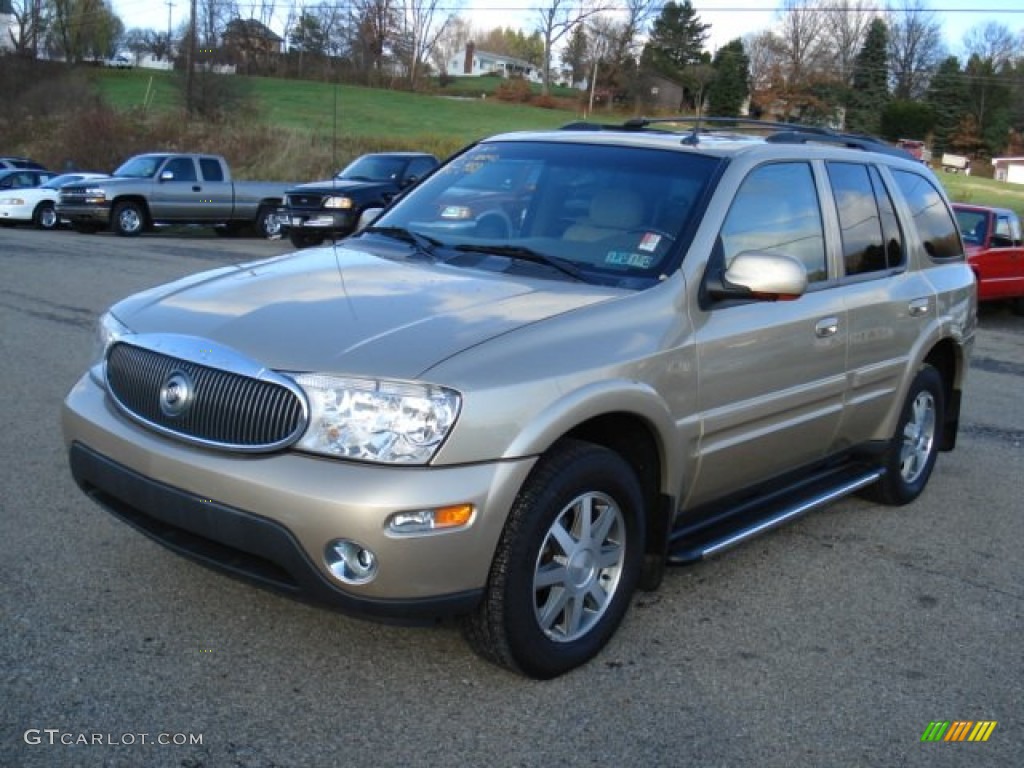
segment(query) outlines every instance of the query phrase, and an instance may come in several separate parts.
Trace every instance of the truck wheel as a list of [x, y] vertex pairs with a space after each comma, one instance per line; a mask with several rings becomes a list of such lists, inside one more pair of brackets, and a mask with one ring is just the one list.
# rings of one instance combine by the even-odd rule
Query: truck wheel
[[895, 433], [882, 461], [886, 473], [877, 483], [865, 489], [863, 495], [882, 504], [896, 506], [910, 503], [922, 493], [933, 469], [941, 442], [944, 421], [945, 391], [941, 376], [933, 366], [925, 364], [919, 370], [911, 384]]
[[276, 214], [276, 209], [271, 206], [261, 206], [258, 211], [255, 223], [255, 227], [258, 235], [268, 239], [275, 239], [281, 235], [281, 224]]
[[36, 228], [44, 230], [51, 230], [57, 227], [59, 220], [52, 202], [48, 201], [43, 201], [38, 205], [33, 213], [33, 223]]
[[289, 239], [293, 246], [299, 249], [307, 247], [317, 246], [323, 243], [324, 239], [323, 235], [310, 234], [292, 229], [289, 232]]
[[111, 221], [113, 230], [118, 236], [133, 237], [140, 235], [146, 226], [146, 214], [142, 205], [132, 201], [119, 202], [114, 208]]
[[477, 611], [464, 619], [463, 632], [471, 647], [485, 659], [541, 680], [554, 677], [585, 663], [604, 647], [622, 620], [639, 577], [644, 545], [642, 494], [636, 475], [625, 461], [610, 450], [586, 442], [566, 441], [541, 458], [517, 497], [503, 531], [492, 565], [485, 596]]

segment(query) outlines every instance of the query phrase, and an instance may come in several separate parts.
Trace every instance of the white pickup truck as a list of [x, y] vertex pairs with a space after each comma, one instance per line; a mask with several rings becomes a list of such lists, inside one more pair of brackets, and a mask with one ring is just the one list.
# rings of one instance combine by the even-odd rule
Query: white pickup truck
[[226, 160], [218, 155], [169, 153], [149, 153], [133, 157], [118, 168], [111, 177], [98, 181], [85, 181], [63, 187], [57, 205], [58, 216], [70, 221], [77, 232], [91, 233], [107, 228], [122, 236], [136, 236], [153, 227], [182, 224], [215, 226], [219, 235], [234, 235], [247, 226], [267, 238], [278, 236], [281, 228], [275, 211], [284, 199], [284, 193], [294, 182], [233, 181]]

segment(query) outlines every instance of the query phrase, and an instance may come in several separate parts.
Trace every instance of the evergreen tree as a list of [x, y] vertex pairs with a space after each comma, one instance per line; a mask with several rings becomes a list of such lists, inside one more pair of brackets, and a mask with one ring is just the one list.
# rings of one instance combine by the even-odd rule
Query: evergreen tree
[[884, 21], [876, 18], [870, 25], [863, 44], [855, 59], [852, 86], [847, 102], [846, 127], [849, 131], [877, 135], [881, 127], [881, 115], [890, 98], [888, 87], [889, 74], [888, 69], [888, 32]]
[[669, 0], [664, 6], [660, 15], [653, 23], [650, 38], [643, 51], [642, 62], [646, 69], [650, 69], [672, 79], [680, 80], [686, 67], [705, 62], [703, 54], [704, 46], [709, 34], [710, 25], [701, 22], [690, 1], [686, 0], [681, 4]]
[[572, 84], [583, 83], [587, 78], [588, 42], [585, 24], [578, 24], [574, 30], [562, 54], [562, 63], [571, 70]]
[[966, 111], [968, 100], [968, 89], [958, 59], [954, 56], [950, 56], [941, 63], [930, 83], [926, 96], [926, 101], [933, 113], [933, 154], [936, 158], [950, 149], [952, 139]]
[[708, 91], [709, 109], [711, 114], [715, 116], [732, 117], [739, 116], [749, 93], [749, 61], [741, 39], [734, 39], [717, 51], [711, 65], [715, 74]]

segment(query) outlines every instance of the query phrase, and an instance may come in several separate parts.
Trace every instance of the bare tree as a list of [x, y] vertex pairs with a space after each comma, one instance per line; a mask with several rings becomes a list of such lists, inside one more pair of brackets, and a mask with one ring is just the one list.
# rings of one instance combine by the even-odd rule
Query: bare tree
[[428, 62], [434, 47], [447, 26], [455, 16], [451, 13], [443, 14], [441, 8], [451, 8], [451, 0], [405, 0], [401, 8], [400, 17], [401, 21], [400, 34], [403, 61], [409, 80], [409, 84], [412, 89], [416, 88], [424, 65]]
[[780, 11], [780, 19], [775, 36], [780, 67], [786, 84], [791, 90], [805, 88], [810, 84], [811, 78], [822, 70], [828, 53], [825, 31], [826, 17], [808, 0], [785, 0]]
[[448, 74], [448, 64], [457, 55], [464, 51], [467, 44], [472, 38], [472, 30], [469, 20], [455, 15], [444, 28], [436, 41], [431, 54], [431, 59], [437, 69], [443, 76]]
[[887, 24], [889, 32], [889, 50], [890, 68], [894, 81], [894, 97], [903, 100], [921, 99], [926, 92], [931, 74], [946, 55], [942, 37], [942, 28], [938, 17], [926, 7], [925, 0], [902, 0], [901, 5], [887, 8]]
[[48, 29], [48, 43], [51, 50], [70, 61], [77, 62], [90, 57], [99, 58], [110, 54], [113, 44], [123, 32], [123, 25], [102, 0], [49, 0], [50, 22]]
[[13, 0], [10, 6], [10, 12], [13, 18], [13, 23], [7, 31], [11, 43], [16, 54], [37, 58], [40, 40], [45, 32], [46, 24], [42, 0]]
[[385, 62], [399, 24], [398, 14], [399, 10], [397, 0], [352, 0], [350, 7], [351, 18], [349, 29], [350, 40], [349, 45], [357, 69], [369, 83], [379, 83], [384, 74]]
[[840, 82], [847, 86], [852, 83], [854, 64], [872, 20], [878, 15], [878, 10], [873, 0], [830, 0], [824, 7], [823, 13], [825, 21], [823, 31], [834, 77]]
[[538, 15], [537, 29], [541, 32], [544, 43], [544, 58], [542, 68], [542, 94], [547, 95], [550, 91], [551, 67], [554, 46], [558, 43], [579, 24], [606, 9], [603, 0], [570, 0], [549, 0], [549, 6], [534, 9]]
[[972, 56], [976, 56], [980, 59], [990, 61], [996, 72], [1000, 71], [1012, 65], [1019, 56], [1018, 42], [1014, 38], [1013, 33], [1005, 26], [992, 21], [972, 27], [963, 37], [963, 45], [968, 59]]

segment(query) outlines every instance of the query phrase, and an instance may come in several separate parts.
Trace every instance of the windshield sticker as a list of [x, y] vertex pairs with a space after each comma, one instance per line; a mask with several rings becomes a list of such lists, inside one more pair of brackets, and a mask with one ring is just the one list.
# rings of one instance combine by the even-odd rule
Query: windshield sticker
[[620, 266], [633, 267], [643, 269], [649, 269], [654, 262], [654, 258], [652, 255], [642, 254], [625, 251], [609, 251], [606, 255], [604, 260], [606, 264]]
[[654, 252], [657, 248], [661, 240], [661, 236], [655, 233], [647, 232], [643, 236], [638, 246], [639, 250], [647, 252]]

